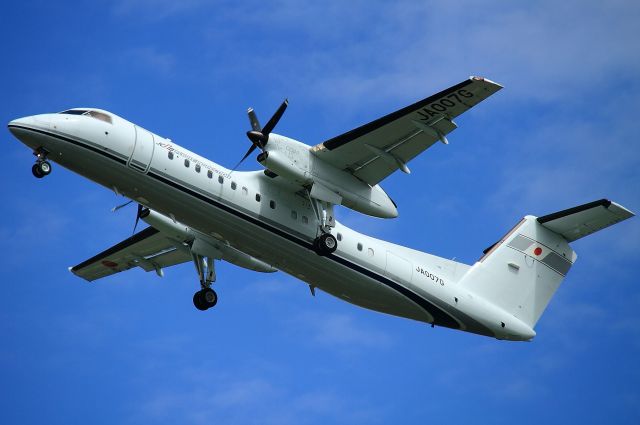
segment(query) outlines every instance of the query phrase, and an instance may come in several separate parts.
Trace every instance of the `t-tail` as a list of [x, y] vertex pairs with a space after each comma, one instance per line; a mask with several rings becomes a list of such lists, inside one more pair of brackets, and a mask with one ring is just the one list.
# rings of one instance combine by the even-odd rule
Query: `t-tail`
[[520, 340], [528, 340], [535, 336], [534, 328], [557, 289], [575, 262], [577, 258], [569, 243], [633, 216], [633, 212], [607, 199], [603, 199], [541, 217], [526, 216], [497, 243], [485, 250], [483, 257], [464, 275], [460, 282], [461, 286], [474, 296], [482, 299], [495, 323], [487, 323], [499, 339]]

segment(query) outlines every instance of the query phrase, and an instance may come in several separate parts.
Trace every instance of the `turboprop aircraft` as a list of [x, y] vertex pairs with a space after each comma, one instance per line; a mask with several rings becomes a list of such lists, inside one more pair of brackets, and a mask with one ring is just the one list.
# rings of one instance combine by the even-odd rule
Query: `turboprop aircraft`
[[379, 184], [397, 170], [409, 174], [408, 162], [437, 142], [448, 144], [447, 135], [457, 127], [453, 120], [503, 87], [482, 77], [471, 77], [432, 96], [312, 147], [272, 132], [289, 104], [286, 100], [263, 127], [252, 108], [247, 111], [251, 128], [247, 133], [251, 144], [242, 161], [258, 150], [257, 160], [265, 169], [251, 172], [234, 171], [215, 163], [110, 112], [94, 108], [76, 108], [17, 119], [8, 124], [9, 130], [35, 153], [36, 159], [31, 171], [39, 179], [51, 174], [51, 160], [139, 204], [136, 217], [150, 226], [96, 255], [69, 270], [89, 282], [137, 267], [163, 275], [163, 268], [190, 261], [195, 265], [200, 288], [193, 296], [194, 307], [204, 311], [216, 305], [218, 297], [211, 285], [216, 281], [215, 260], [224, 260], [244, 268], [267, 273], [281, 270], [307, 283], [314, 295], [317, 288], [360, 307], [500, 339], [526, 341], [536, 336], [534, 328], [546, 306], [577, 258], [569, 243], [634, 215], [628, 209], [604, 199], [540, 217], [526, 216], [486, 251], [474, 265], [467, 265], [366, 236], [337, 222], [333, 213], [337, 204], [374, 217], [393, 218], [398, 214], [396, 205]]

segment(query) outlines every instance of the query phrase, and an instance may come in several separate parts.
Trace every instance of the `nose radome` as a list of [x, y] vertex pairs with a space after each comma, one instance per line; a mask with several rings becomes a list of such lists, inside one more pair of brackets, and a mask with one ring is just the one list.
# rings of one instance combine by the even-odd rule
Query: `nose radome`
[[23, 125], [28, 125], [33, 123], [33, 116], [28, 116], [20, 118], [10, 121], [8, 124], [9, 127]]

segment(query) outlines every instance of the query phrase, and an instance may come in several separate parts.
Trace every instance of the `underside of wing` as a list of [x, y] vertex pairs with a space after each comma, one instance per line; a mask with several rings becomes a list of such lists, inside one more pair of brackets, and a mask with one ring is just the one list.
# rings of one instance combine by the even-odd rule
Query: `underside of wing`
[[160, 275], [162, 268], [192, 260], [189, 251], [181, 242], [170, 239], [152, 227], [148, 227], [123, 241], [87, 260], [69, 269], [72, 273], [88, 281], [92, 281], [139, 266], [146, 271], [155, 271]]
[[480, 77], [471, 77], [466, 80], [436, 94], [313, 147], [312, 151], [316, 156], [338, 168], [349, 172], [370, 185], [375, 185], [392, 173], [399, 169], [409, 173], [406, 163], [438, 141], [447, 142], [446, 135], [457, 127], [453, 119], [466, 111], [502, 88], [499, 84]]
[[596, 201], [540, 217], [537, 220], [541, 225], [563, 236], [568, 242], [572, 242], [583, 237], [634, 216], [632, 212], [616, 203], [606, 199]]

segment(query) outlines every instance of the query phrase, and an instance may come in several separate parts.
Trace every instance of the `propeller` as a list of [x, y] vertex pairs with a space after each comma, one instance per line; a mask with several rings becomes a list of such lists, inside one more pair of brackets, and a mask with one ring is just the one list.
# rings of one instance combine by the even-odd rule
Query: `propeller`
[[132, 235], [135, 234], [137, 226], [141, 217], [144, 207], [140, 204], [137, 205], [137, 210], [135, 222], [133, 230]]
[[261, 127], [256, 114], [253, 108], [248, 109], [248, 115], [252, 130], [248, 131], [246, 134], [252, 144], [239, 162], [233, 169], [234, 170], [248, 157], [254, 152], [256, 148], [260, 148], [263, 152], [268, 142], [270, 133], [272, 132], [284, 113], [288, 105], [288, 99], [285, 99], [278, 109], [264, 127]]
[[[141, 204], [137, 204], [137, 211], [132, 235], [133, 233], [134, 235], [136, 230], [144, 208]], [[129, 200], [129, 201], [123, 204], [116, 206], [111, 209], [111, 212], [115, 212], [127, 206], [133, 202], [133, 200]]]

